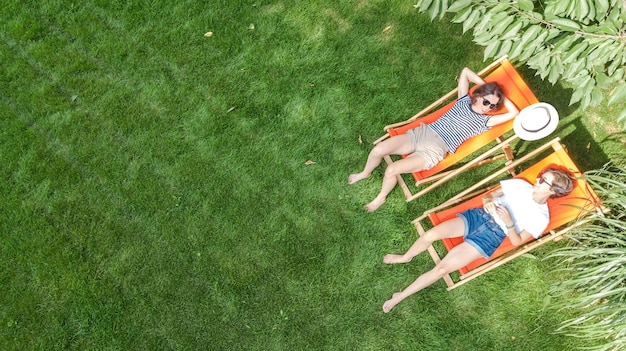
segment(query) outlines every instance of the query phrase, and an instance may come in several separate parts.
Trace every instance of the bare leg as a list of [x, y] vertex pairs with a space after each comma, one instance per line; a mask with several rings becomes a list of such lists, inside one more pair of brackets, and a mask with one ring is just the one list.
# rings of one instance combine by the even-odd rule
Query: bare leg
[[371, 202], [364, 206], [367, 211], [372, 212], [376, 211], [381, 205], [385, 203], [387, 195], [393, 190], [397, 183], [397, 175], [418, 171], [424, 169], [425, 163], [421, 157], [417, 156], [412, 156], [396, 161], [387, 167], [383, 180], [381, 190], [379, 193]]
[[398, 293], [394, 293], [391, 299], [387, 300], [383, 305], [383, 310], [386, 314], [399, 303], [409, 296], [416, 293], [440, 279], [446, 274], [458, 269], [470, 263], [481, 256], [479, 252], [472, 246], [464, 242], [450, 251], [446, 257], [430, 271], [425, 273], [420, 276], [404, 290]]
[[371, 172], [380, 164], [384, 156], [391, 155], [400, 155], [410, 153], [412, 149], [409, 135], [403, 134], [392, 137], [376, 145], [369, 153], [364, 169], [359, 173], [354, 173], [349, 175], [348, 182], [349, 184], [353, 184], [370, 176]]
[[418, 238], [412, 245], [407, 252], [401, 255], [393, 254], [384, 255], [383, 262], [388, 264], [403, 263], [409, 262], [416, 256], [427, 249], [434, 241], [446, 238], [457, 237], [463, 236], [465, 229], [464, 221], [460, 218], [456, 217], [440, 224], [429, 230]]

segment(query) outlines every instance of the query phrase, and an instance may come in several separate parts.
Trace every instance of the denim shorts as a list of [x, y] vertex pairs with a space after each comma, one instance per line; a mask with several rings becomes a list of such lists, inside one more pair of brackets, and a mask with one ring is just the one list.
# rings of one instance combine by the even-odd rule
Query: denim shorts
[[473, 208], [456, 215], [463, 219], [465, 226], [464, 241], [479, 251], [480, 254], [486, 258], [489, 258], [506, 238], [506, 234], [496, 222], [491, 215], [482, 208]]

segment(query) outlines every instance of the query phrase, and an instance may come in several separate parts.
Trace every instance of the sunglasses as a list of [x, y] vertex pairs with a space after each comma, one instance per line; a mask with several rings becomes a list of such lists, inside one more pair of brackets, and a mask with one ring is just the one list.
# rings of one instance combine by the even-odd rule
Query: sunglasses
[[544, 178], [546, 177], [541, 176], [541, 177], [537, 179], [537, 183], [539, 184], [543, 184], [543, 183], [547, 184], [550, 188], [553, 188], [553, 185]]
[[493, 104], [488, 100], [484, 98], [482, 102], [483, 106], [490, 106], [488, 107], [492, 110], [496, 110], [498, 108], [497, 104]]

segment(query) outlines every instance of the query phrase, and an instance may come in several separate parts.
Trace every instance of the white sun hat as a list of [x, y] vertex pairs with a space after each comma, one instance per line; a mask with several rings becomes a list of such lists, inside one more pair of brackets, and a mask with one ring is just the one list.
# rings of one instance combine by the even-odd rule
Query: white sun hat
[[525, 107], [516, 117], [514, 121], [514, 132], [520, 139], [529, 141], [536, 140], [546, 137], [556, 130], [559, 120], [558, 112], [556, 110], [553, 106], [547, 103], [539, 102]]

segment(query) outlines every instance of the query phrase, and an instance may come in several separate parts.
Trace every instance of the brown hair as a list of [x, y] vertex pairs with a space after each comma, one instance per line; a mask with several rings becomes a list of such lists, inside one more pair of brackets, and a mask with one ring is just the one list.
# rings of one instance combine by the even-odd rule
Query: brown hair
[[498, 98], [498, 102], [496, 105], [496, 109], [499, 109], [503, 105], [504, 101], [504, 95], [499, 85], [495, 82], [489, 82], [491, 83], [486, 83], [479, 86], [471, 93], [471, 103], [474, 104], [479, 97], [490, 95], [494, 95]]
[[569, 195], [577, 185], [577, 181], [571, 171], [566, 168], [562, 166], [556, 165], [550, 165], [545, 168], [539, 173], [538, 178], [539, 178], [544, 174], [548, 172], [552, 174], [553, 176], [552, 184], [551, 188], [555, 193], [549, 197], [552, 198], [556, 198], [564, 196]]

